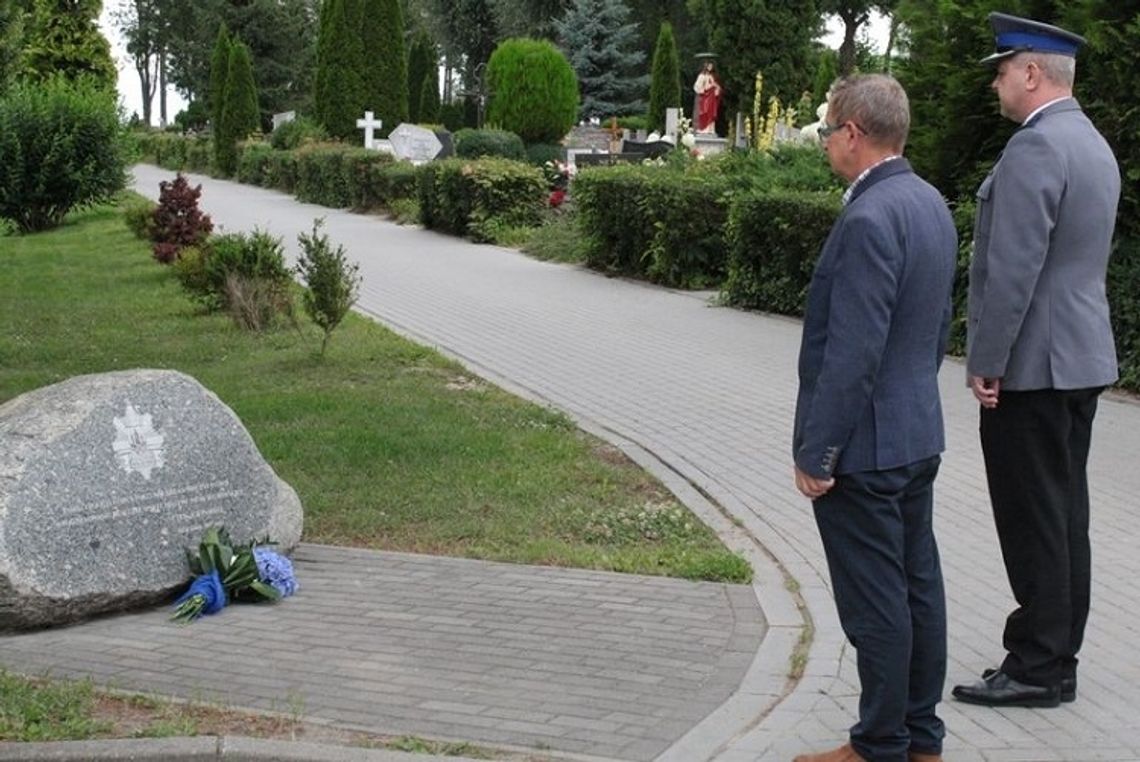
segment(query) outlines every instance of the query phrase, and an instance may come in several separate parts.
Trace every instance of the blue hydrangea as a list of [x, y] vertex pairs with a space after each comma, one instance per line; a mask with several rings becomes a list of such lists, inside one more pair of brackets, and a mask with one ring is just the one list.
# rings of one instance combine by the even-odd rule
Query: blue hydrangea
[[261, 581], [265, 582], [277, 590], [283, 598], [290, 596], [297, 591], [298, 587], [291, 561], [286, 557], [266, 547], [255, 547], [253, 551]]

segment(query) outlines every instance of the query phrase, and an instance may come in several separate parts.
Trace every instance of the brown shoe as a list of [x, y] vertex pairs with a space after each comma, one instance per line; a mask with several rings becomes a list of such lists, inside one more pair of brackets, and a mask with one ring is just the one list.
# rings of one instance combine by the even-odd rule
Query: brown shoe
[[942, 755], [917, 753], [911, 751], [908, 755], [908, 762], [942, 762]]
[[867, 762], [852, 747], [849, 743], [831, 751], [819, 754], [814, 754], [800, 755], [794, 758], [794, 762]]

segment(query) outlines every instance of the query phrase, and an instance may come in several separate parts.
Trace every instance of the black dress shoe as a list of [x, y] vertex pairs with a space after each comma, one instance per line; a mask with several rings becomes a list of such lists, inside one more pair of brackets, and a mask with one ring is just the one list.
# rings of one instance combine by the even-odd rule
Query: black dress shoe
[[960, 685], [953, 688], [952, 695], [958, 700], [967, 703], [998, 707], [1010, 706], [1027, 707], [1056, 707], [1061, 703], [1060, 686], [1034, 686], [1017, 681], [1001, 671], [995, 671], [981, 681], [972, 685]]
[[[1060, 694], [1060, 701], [1063, 703], [1070, 703], [1076, 701], [1077, 685], [1077, 681], [1075, 676], [1062, 679], [1059, 684]], [[987, 679], [998, 672], [999, 670], [995, 668], [988, 668], [982, 672], [983, 681]]]

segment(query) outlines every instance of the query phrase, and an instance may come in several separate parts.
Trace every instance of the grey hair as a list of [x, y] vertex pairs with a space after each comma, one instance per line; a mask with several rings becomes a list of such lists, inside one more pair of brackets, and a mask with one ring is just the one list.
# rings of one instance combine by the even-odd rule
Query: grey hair
[[908, 137], [910, 124], [909, 101], [904, 89], [893, 77], [881, 74], [851, 75], [837, 80], [832, 86], [830, 91], [828, 121], [838, 125], [851, 120], [865, 131], [872, 142], [901, 153]]
[[1030, 52], [1023, 54], [1029, 59], [1037, 62], [1038, 66], [1045, 78], [1055, 84], [1072, 89], [1075, 79], [1076, 62], [1074, 57], [1059, 54], [1039, 52]]

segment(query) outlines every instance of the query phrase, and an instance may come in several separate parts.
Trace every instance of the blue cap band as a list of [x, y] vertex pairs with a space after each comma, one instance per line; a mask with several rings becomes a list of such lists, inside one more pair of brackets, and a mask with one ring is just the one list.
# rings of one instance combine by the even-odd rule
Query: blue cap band
[[1001, 32], [996, 37], [996, 44], [999, 49], [1012, 50], [1032, 50], [1044, 52], [1051, 52], [1075, 57], [1078, 48], [1078, 44], [1055, 36], [1025, 32]]

